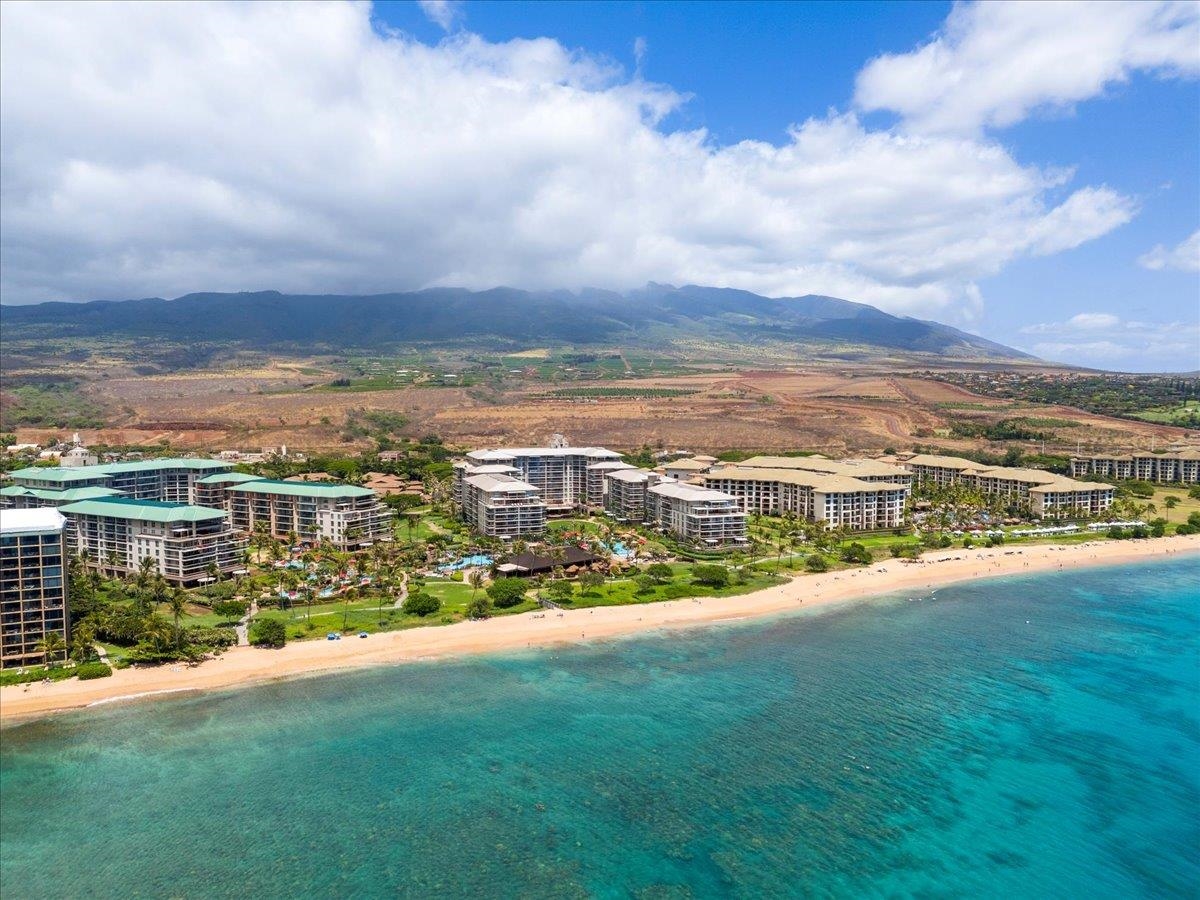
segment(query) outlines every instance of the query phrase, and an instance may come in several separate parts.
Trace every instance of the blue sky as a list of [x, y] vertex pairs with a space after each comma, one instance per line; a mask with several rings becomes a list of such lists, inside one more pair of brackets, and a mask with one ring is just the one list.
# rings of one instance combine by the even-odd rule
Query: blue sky
[[954, 324], [1052, 359], [1123, 370], [1200, 369], [1200, 3], [1025, 4], [869, 3], [429, 3], [166, 5], [136, 10], [8, 4], [0, 14], [0, 113], [4, 125], [3, 302], [177, 295], [194, 290], [372, 291], [430, 286], [627, 287], [650, 280], [731, 285], [773, 295], [828, 293]]

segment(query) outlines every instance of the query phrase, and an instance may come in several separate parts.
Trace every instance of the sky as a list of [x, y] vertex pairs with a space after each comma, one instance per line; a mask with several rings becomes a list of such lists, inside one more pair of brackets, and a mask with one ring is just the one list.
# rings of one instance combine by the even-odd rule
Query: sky
[[1200, 370], [1200, 2], [919, 3], [389, 2], [63, 4], [9, 0], [0, 9], [0, 302], [182, 296], [191, 291], [382, 292], [435, 286], [623, 289], [651, 282], [735, 286], [771, 296], [832, 295], [955, 325], [1055, 361], [1127, 371]]

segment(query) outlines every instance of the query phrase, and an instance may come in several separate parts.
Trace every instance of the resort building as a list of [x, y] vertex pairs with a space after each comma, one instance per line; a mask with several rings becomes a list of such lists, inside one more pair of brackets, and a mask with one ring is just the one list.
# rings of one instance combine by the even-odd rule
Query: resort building
[[687, 457], [668, 462], [663, 465], [663, 470], [667, 477], [677, 480], [685, 480], [706, 472], [710, 469], [712, 463], [696, 459], [695, 457]]
[[[197, 504], [196, 482], [208, 475], [232, 470], [232, 463], [204, 459], [164, 458], [158, 459], [73, 467], [29, 467], [9, 473], [13, 486], [48, 491], [87, 487], [102, 487], [134, 499], [190, 504]], [[57, 505], [51, 502], [43, 505]]]
[[647, 491], [650, 486], [670, 480], [654, 472], [630, 467], [606, 473], [607, 492], [604, 501], [604, 508], [620, 522], [642, 522], [646, 517], [646, 507]]
[[864, 482], [898, 484], [910, 489], [914, 475], [901, 467], [877, 460], [856, 458], [833, 460], [817, 455], [794, 457], [768, 456], [756, 456], [736, 464], [740, 467], [805, 471], [821, 474], [848, 477]]
[[824, 523], [827, 528], [843, 528], [856, 531], [898, 528], [904, 521], [905, 505], [909, 492], [907, 484], [897, 482], [869, 481], [847, 476], [789, 468], [753, 468], [746, 463], [717, 469], [704, 476], [706, 486], [733, 496], [744, 512], [776, 515], [791, 513], [813, 522]]
[[746, 515], [739, 506], [736, 499], [728, 494], [698, 486], [671, 481], [664, 481], [648, 487], [646, 494], [646, 521], [685, 540], [710, 545], [739, 544], [746, 542]]
[[568, 514], [580, 506], [590, 503], [588, 487], [588, 467], [596, 463], [620, 460], [620, 454], [603, 448], [585, 447], [552, 446], [539, 448], [517, 448], [478, 450], [467, 453], [467, 462], [473, 466], [494, 465], [510, 466], [516, 470], [517, 478], [537, 488], [549, 514]]
[[266, 480], [261, 476], [231, 471], [211, 474], [197, 480], [195, 484], [196, 504], [217, 509], [228, 509], [228, 503], [226, 493], [228, 487], [248, 482]]
[[153, 559], [162, 577], [181, 584], [194, 583], [207, 579], [213, 568], [222, 573], [230, 573], [240, 568], [246, 539], [232, 530], [223, 511], [188, 504], [141, 500], [125, 497], [110, 497], [67, 504], [58, 509], [67, 518], [66, 541], [68, 553], [83, 554], [93, 568], [128, 574], [137, 571], [144, 559]]
[[393, 513], [371, 489], [341, 483], [289, 481], [258, 478], [224, 483], [224, 505], [233, 528], [250, 533], [263, 530], [277, 539], [324, 540], [343, 550], [369, 545], [378, 541], [390, 541], [393, 537]]
[[1200, 448], [1190, 448], [1181, 450], [1124, 455], [1098, 454], [1071, 459], [1071, 475], [1076, 478], [1098, 475], [1121, 479], [1132, 479], [1152, 482], [1193, 484], [1200, 483]]
[[986, 466], [961, 458], [917, 455], [907, 461], [919, 483], [933, 483], [941, 486], [960, 485], [977, 491], [984, 495], [999, 497], [1010, 505], [1027, 508], [1036, 518], [1081, 517], [1099, 515], [1111, 506], [1115, 490], [1111, 484], [1080, 481], [1040, 469]]
[[467, 475], [461, 482], [461, 502], [460, 515], [478, 532], [487, 536], [507, 540], [522, 536], [543, 534], [546, 527], [546, 505], [540, 496], [537, 488], [507, 472], [497, 473], [479, 473]]
[[0, 488], [0, 509], [23, 509], [47, 507], [57, 507], [80, 500], [95, 499], [112, 496], [121, 496], [120, 492], [109, 488], [98, 486], [67, 487], [57, 490], [28, 487], [13, 484]]
[[65, 519], [57, 510], [45, 509], [0, 510], [0, 669], [16, 667], [45, 661], [37, 646], [48, 633], [56, 633], [66, 642], [69, 638], [69, 623], [64, 535]]
[[587, 504], [592, 507], [602, 507], [608, 488], [606, 476], [612, 472], [637, 469], [633, 466], [620, 460], [606, 460], [601, 462], [591, 464], [586, 467]]

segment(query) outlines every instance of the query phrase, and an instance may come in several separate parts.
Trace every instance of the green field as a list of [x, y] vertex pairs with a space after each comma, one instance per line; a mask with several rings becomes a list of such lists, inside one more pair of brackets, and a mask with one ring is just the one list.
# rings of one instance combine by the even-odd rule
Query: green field
[[1137, 418], [1152, 422], [1190, 428], [1200, 428], [1200, 400], [1185, 400], [1177, 404], [1149, 408], [1133, 414]]

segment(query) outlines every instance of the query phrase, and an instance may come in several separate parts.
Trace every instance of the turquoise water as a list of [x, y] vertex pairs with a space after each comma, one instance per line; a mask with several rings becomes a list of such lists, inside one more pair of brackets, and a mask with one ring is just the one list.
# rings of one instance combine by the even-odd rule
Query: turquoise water
[[473, 567], [490, 566], [494, 560], [491, 556], [480, 554], [468, 555], [454, 562], [438, 566], [438, 571], [456, 571]]
[[0, 760], [0, 878], [5, 898], [153, 896], [817, 897], [1194, 897], [1200, 880], [1200, 559], [1185, 561], [1040, 576], [941, 589], [936, 600], [887, 600], [820, 613], [544, 653], [389, 668], [75, 714], [4, 730]]

